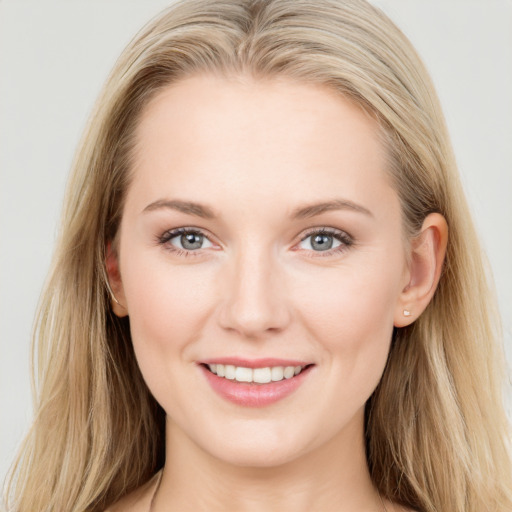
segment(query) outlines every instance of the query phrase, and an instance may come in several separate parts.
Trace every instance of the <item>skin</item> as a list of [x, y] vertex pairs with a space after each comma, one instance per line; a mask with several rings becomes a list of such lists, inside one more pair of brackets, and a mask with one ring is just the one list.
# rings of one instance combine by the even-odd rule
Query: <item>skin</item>
[[[382, 511], [382, 505], [368, 473], [363, 438], [364, 405], [379, 382], [386, 363], [393, 329], [413, 322], [426, 307], [437, 286], [448, 234], [444, 219], [435, 213], [426, 218], [420, 237], [405, 245], [399, 199], [386, 174], [386, 153], [380, 142], [376, 122], [347, 100], [327, 88], [280, 79], [256, 80], [248, 76], [218, 77], [199, 74], [169, 86], [149, 103], [138, 126], [136, 156], [116, 248], [108, 250], [107, 269], [118, 303], [112, 303], [116, 315], [129, 315], [134, 348], [142, 372], [150, 389], [167, 414], [167, 460], [153, 511], [213, 510]], [[249, 358], [271, 357], [295, 359], [315, 364], [300, 387], [285, 399], [264, 408], [243, 407], [224, 400], [211, 389], [198, 365], [202, 360], [225, 356]], [[154, 487], [152, 483], [129, 496], [112, 510], [148, 510]], [[183, 251], [180, 236], [161, 238], [177, 228], [194, 228], [206, 236], [201, 249]], [[329, 251], [319, 251], [309, 236], [327, 228], [343, 238], [328, 238], [334, 245]], [[212, 215], [205, 218], [196, 210], [169, 201], [194, 202]], [[303, 209], [337, 201], [328, 208]], [[401, 509], [387, 502], [387, 511]]]

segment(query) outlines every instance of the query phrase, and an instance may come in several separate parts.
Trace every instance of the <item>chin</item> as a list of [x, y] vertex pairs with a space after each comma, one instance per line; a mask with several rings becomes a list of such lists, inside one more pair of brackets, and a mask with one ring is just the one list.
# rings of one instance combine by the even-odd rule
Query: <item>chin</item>
[[278, 447], [262, 447], [258, 445], [251, 446], [233, 447], [227, 452], [212, 454], [226, 463], [237, 467], [261, 469], [272, 468], [284, 465], [293, 461], [298, 457], [297, 450], [291, 447], [287, 450], [284, 446]]
[[213, 457], [233, 466], [251, 468], [270, 468], [280, 466], [291, 462], [308, 450], [304, 447], [308, 443], [304, 440], [294, 439], [290, 433], [274, 434], [270, 429], [258, 436], [252, 429], [247, 429], [240, 435], [226, 434], [207, 441], [202, 447], [206, 451]]

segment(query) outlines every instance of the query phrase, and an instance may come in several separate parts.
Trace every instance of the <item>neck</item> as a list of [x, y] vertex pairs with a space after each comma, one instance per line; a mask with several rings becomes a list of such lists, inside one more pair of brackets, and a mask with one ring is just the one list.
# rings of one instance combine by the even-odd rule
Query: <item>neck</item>
[[166, 430], [166, 463], [154, 508], [155, 512], [169, 512], [181, 510], [251, 511], [272, 510], [300, 512], [314, 510], [360, 511], [375, 512], [382, 511], [381, 500], [370, 479], [365, 454], [363, 431], [363, 415], [323, 446], [277, 466], [265, 467], [251, 467], [235, 465], [212, 456], [192, 441], [178, 426], [168, 419]]

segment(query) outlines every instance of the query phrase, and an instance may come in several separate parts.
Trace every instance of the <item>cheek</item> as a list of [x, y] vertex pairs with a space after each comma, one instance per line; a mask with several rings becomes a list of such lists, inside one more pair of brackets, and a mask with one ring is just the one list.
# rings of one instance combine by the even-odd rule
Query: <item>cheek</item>
[[304, 279], [298, 296], [302, 297], [297, 304], [304, 322], [313, 338], [317, 340], [332, 365], [346, 381], [353, 381], [354, 385], [369, 382], [369, 389], [377, 384], [385, 365], [392, 335], [394, 315], [401, 288], [402, 259], [398, 254], [394, 264], [372, 253], [368, 258], [358, 258], [357, 263], [345, 265], [335, 269], [320, 269], [314, 279]]
[[130, 325], [133, 343], [141, 367], [157, 368], [164, 362], [171, 364], [177, 357], [164, 357], [168, 355], [175, 355], [182, 352], [188, 344], [198, 338], [209, 311], [212, 300], [212, 290], [205, 284], [212, 281], [201, 270], [201, 266], [174, 266], [167, 261], [164, 254], [155, 258], [153, 247], [153, 253], [133, 252], [124, 251], [128, 255], [121, 268], [125, 295], [130, 319]]
[[340, 268], [332, 272], [325, 288], [308, 285], [309, 293], [302, 295], [307, 298], [300, 301], [300, 309], [303, 323], [307, 328], [310, 339], [314, 340], [318, 349], [317, 353], [322, 355], [319, 361], [325, 375], [321, 396], [315, 397], [315, 402], [320, 409], [328, 411], [331, 421], [323, 426], [326, 436], [335, 434], [344, 425], [348, 425], [355, 416], [363, 410], [365, 404], [379, 383], [386, 364], [393, 330], [393, 319], [395, 302], [397, 298], [396, 276], [388, 267], [387, 272], [378, 264], [372, 267], [368, 265], [360, 268]]

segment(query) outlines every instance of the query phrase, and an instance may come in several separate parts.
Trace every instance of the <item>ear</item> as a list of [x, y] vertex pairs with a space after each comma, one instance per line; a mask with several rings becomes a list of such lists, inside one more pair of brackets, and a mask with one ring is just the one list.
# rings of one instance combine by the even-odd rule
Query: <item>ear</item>
[[433, 213], [425, 217], [420, 234], [411, 241], [410, 256], [410, 261], [407, 284], [401, 292], [395, 313], [394, 323], [395, 327], [404, 327], [414, 322], [426, 308], [433, 296], [438, 284], [441, 274], [445, 257], [448, 238], [448, 227], [445, 219], [440, 213]]
[[106, 260], [105, 262], [110, 291], [112, 295], [111, 302], [113, 312], [119, 317], [124, 317], [128, 315], [128, 312], [125, 306], [122, 305], [126, 303], [125, 300], [124, 291], [122, 283], [117, 252], [112, 246], [111, 242], [107, 242]]

